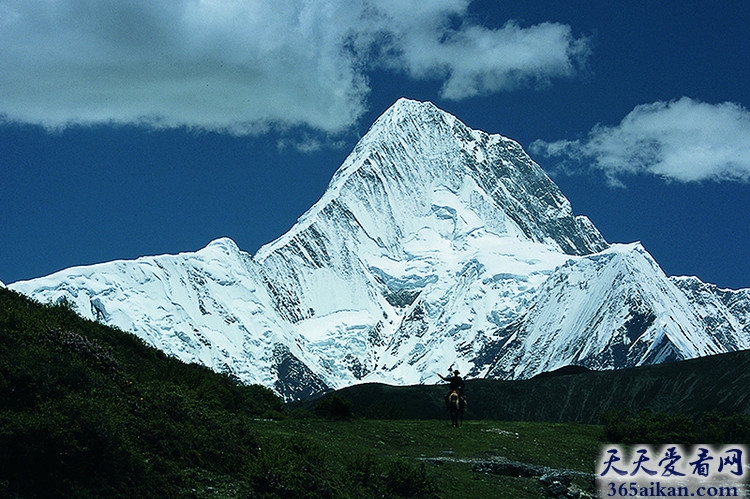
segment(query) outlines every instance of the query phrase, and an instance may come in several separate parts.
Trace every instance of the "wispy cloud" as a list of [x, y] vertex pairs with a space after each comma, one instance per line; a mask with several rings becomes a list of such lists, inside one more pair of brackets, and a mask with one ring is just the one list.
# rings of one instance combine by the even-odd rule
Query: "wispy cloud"
[[553, 78], [571, 76], [587, 55], [587, 40], [573, 37], [569, 26], [547, 23], [524, 28], [510, 21], [499, 29], [486, 28], [467, 19], [469, 0], [438, 0], [415, 2], [392, 0], [113, 0], [0, 0], [0, 114], [5, 120], [38, 124], [53, 129], [75, 124], [104, 123], [138, 123], [153, 127], [191, 127], [237, 134], [258, 133], [273, 127], [305, 125], [328, 133], [341, 131], [354, 123], [365, 110], [369, 92], [368, 73], [376, 68], [402, 72], [415, 79], [443, 79], [442, 97], [454, 99], [507, 90], [525, 84], [541, 85]]
[[575, 39], [569, 26], [555, 23], [545, 23], [525, 28], [512, 21], [506, 23], [502, 28], [493, 30], [474, 25], [462, 26], [458, 29], [450, 31], [441, 26], [431, 26], [428, 20], [421, 25], [414, 26], [409, 24], [398, 27], [400, 36], [399, 43], [395, 50], [399, 56], [390, 61], [393, 65], [401, 67], [415, 79], [438, 78], [445, 80], [440, 94], [444, 98], [455, 100], [509, 90], [528, 85], [548, 85], [553, 78], [573, 76], [589, 54], [588, 40], [584, 38]]
[[684, 97], [676, 101], [639, 105], [623, 119], [619, 125], [611, 127], [596, 125], [584, 140], [536, 141], [530, 145], [531, 153], [559, 159], [558, 169], [572, 173], [583, 173], [591, 168], [603, 171], [612, 186], [624, 186], [624, 177], [640, 174], [651, 174], [670, 180], [682, 182], [716, 181], [736, 181], [747, 182], [750, 178], [750, 112], [739, 104], [728, 102], [717, 104], [710, 104]]

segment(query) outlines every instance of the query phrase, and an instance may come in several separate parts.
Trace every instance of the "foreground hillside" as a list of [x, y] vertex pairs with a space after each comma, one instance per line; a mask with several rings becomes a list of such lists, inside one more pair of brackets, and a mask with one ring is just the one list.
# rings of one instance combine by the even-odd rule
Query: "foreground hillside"
[[82, 319], [64, 305], [42, 306], [6, 289], [0, 289], [0, 496], [36, 497], [111, 496], [125, 493], [143, 497], [163, 491], [165, 495], [181, 495], [185, 490], [245, 471], [259, 444], [252, 418], [282, 409], [279, 399], [265, 388], [239, 386], [235, 381], [197, 365], [187, 365], [147, 346], [135, 336]]

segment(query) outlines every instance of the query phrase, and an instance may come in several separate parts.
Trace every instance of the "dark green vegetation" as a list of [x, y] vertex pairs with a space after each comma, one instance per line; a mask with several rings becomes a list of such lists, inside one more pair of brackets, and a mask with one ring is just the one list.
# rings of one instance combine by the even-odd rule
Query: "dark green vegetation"
[[[441, 404], [443, 387], [423, 387], [409, 391], [376, 385], [363, 386], [359, 400], [355, 391], [346, 391], [309, 403], [309, 409], [284, 407], [278, 398], [264, 387], [240, 385], [230, 377], [167, 357], [132, 335], [79, 317], [65, 305], [41, 305], [7, 289], [0, 289], [0, 497], [331, 497], [541, 498], [545, 494], [537, 477], [506, 476], [479, 472], [482, 464], [502, 457], [533, 465], [591, 473], [605, 438], [603, 425], [550, 422], [500, 422], [502, 411], [482, 422], [472, 408], [463, 428], [450, 428]], [[612, 419], [606, 431], [626, 442], [639, 427], [638, 415]], [[491, 396], [491, 384], [471, 383], [470, 390], [476, 407], [482, 407], [481, 396]], [[714, 420], [715, 426], [724, 426], [724, 420]]]
[[[610, 410], [680, 414], [695, 419], [708, 412], [750, 414], [750, 351], [746, 350], [684, 361], [613, 371], [591, 371], [573, 366], [522, 381], [467, 380], [466, 393], [468, 402], [466, 418], [476, 420], [482, 419], [569, 422], [602, 424], [601, 414]], [[376, 384], [355, 385], [338, 391], [337, 395], [351, 401], [359, 416], [424, 419], [442, 417], [442, 397], [445, 393], [444, 386], [420, 386], [398, 387]], [[308, 400], [295, 405], [309, 408], [315, 406], [317, 401]]]
[[0, 289], [0, 496], [110, 496], [124, 494], [135, 496], [155, 495], [156, 491], [179, 493], [245, 471], [261, 444], [252, 419], [264, 414], [278, 414], [283, 407], [275, 395], [265, 388], [239, 386], [235, 381], [196, 365], [187, 365], [146, 346], [137, 337], [82, 319], [65, 305], [42, 306], [8, 290]]
[[631, 444], [647, 443], [656, 444], [692, 444], [709, 443], [720, 444], [739, 443], [746, 444], [750, 442], [750, 415], [736, 413], [728, 414], [713, 410], [692, 418], [684, 414], [644, 411], [637, 413], [626, 410], [612, 409], [603, 413], [605, 435], [608, 441]]

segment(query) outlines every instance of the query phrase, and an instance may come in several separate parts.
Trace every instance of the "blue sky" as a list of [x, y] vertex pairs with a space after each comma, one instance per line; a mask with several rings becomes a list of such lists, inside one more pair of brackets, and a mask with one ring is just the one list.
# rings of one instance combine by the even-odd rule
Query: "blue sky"
[[697, 275], [704, 281], [731, 288], [750, 287], [750, 222], [750, 4], [743, 1], [702, 2], [416, 1], [347, 1], [112, 0], [0, 0], [0, 169], [0, 280], [6, 283], [37, 277], [71, 266], [200, 249], [215, 237], [230, 236], [248, 253], [283, 234], [322, 194], [332, 174], [377, 116], [401, 96], [432, 101], [470, 126], [516, 139], [556, 181], [578, 214], [587, 214], [609, 242], [641, 241], [669, 275]]

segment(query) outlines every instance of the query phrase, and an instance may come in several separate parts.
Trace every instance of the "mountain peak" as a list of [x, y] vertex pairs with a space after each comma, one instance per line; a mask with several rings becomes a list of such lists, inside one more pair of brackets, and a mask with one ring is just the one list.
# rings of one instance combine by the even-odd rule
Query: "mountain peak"
[[422, 115], [429, 115], [437, 113], [443, 114], [447, 114], [430, 101], [419, 101], [405, 97], [401, 97], [383, 113], [379, 119], [375, 123], [382, 119], [394, 121], [401, 117], [417, 116]]
[[399, 97], [382, 115], [386, 115], [392, 112], [404, 112], [409, 113], [418, 108], [424, 108], [429, 107], [437, 109], [437, 107], [431, 101], [420, 101], [406, 97]]
[[[365, 136], [375, 140], [382, 140], [382, 133], [392, 133], [400, 130], [409, 134], [412, 139], [416, 139], [420, 136], [426, 136], [432, 132], [438, 132], [442, 130], [441, 126], [446, 125], [450, 128], [456, 122], [460, 123], [457, 118], [438, 107], [430, 101], [419, 101], [402, 97], [387, 109], [375, 121]], [[470, 130], [461, 122], [462, 134], [466, 139], [466, 132]]]
[[[334, 175], [323, 197], [301, 217], [289, 233], [259, 250], [255, 258], [263, 262], [269, 255], [315, 224], [329, 225], [322, 218], [341, 215], [342, 209], [372, 239], [392, 253], [401, 254], [403, 237], [421, 228], [445, 200], [447, 193], [470, 212], [469, 218], [490, 219], [485, 226], [489, 230], [552, 245], [569, 255], [589, 254], [607, 248], [607, 242], [585, 216], [574, 217], [569, 202], [544, 172], [526, 153], [518, 143], [505, 137], [471, 129], [455, 117], [431, 103], [401, 98], [379, 117]], [[443, 208], [456, 211], [456, 205]]]
[[202, 251], [217, 250], [229, 255], [235, 255], [241, 253], [240, 249], [235, 242], [235, 241], [228, 237], [222, 237], [211, 241], [206, 246]]
[[251, 257], [225, 236], [196, 252], [143, 258], [70, 269], [50, 276], [9, 286], [46, 303], [64, 298], [83, 315], [133, 332], [151, 344], [187, 362], [199, 362], [248, 382], [264, 384], [289, 400], [364, 381], [410, 384], [438, 381], [434, 374], [455, 365], [477, 377], [523, 378], [570, 363], [598, 368], [617, 368], [750, 347], [750, 293], [732, 294], [669, 280], [640, 244], [609, 246], [586, 216], [574, 216], [569, 202], [539, 166], [511, 139], [474, 130], [430, 103], [400, 98], [375, 122], [334, 175], [323, 197], [286, 233]]

